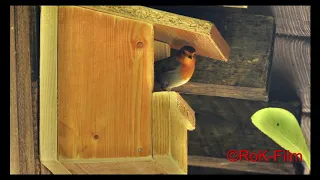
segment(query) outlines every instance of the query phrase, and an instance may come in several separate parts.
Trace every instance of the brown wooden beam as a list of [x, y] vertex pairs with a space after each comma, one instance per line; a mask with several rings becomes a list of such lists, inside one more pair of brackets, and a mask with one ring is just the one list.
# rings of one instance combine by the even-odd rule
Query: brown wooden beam
[[226, 97], [230, 97], [238, 99], [248, 99], [258, 101], [264, 101], [264, 102], [268, 101], [268, 97], [266, 92], [264, 88], [255, 88], [236, 86], [219, 85], [215, 84], [209, 84], [193, 82], [188, 82], [188, 83], [182, 86], [173, 89], [176, 91], [183, 94], [191, 94], [198, 95], [213, 96]]
[[37, 82], [32, 80], [31, 76], [32, 74], [31, 63], [38, 61], [36, 44], [37, 46], [37, 15], [38, 8], [35, 6], [11, 6], [10, 9], [10, 174], [39, 174], [41, 166], [40, 165], [38, 149], [38, 131], [37, 104]]

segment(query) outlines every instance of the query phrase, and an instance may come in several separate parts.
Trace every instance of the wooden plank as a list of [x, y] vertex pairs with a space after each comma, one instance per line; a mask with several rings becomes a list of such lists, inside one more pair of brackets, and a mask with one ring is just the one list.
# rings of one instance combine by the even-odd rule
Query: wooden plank
[[34, 61], [35, 48], [33, 46], [34, 39], [36, 36], [36, 25], [34, 20], [36, 19], [36, 6], [10, 6], [10, 52], [11, 56], [10, 61], [10, 174], [40, 174], [40, 166], [37, 151], [37, 136], [35, 130], [37, 127], [37, 120], [33, 116], [32, 96], [31, 75], [31, 66], [30, 62]]
[[[171, 138], [170, 131], [170, 117], [169, 110], [164, 107], [169, 107], [170, 105], [169, 96], [164, 96], [167, 94], [163, 93], [159, 94], [160, 93], [153, 93], [152, 108], [152, 122], [153, 120], [152, 126], [153, 140], [153, 156], [169, 156], [170, 154], [170, 142]], [[161, 138], [158, 136], [163, 135]]]
[[187, 134], [187, 130], [193, 130], [195, 127], [195, 121], [194, 112], [188, 105], [181, 97], [178, 93], [172, 92], [157, 92], [153, 94], [152, 109], [153, 131], [153, 156], [156, 161], [162, 166], [167, 173], [172, 174], [187, 174], [187, 143], [188, 139]]
[[16, 62], [16, 57], [15, 36], [15, 8], [14, 6], [10, 6], [10, 174], [18, 174], [20, 173], [19, 156], [19, 151], [18, 128], [18, 124], [17, 103], [17, 83]]
[[[301, 128], [307, 143], [307, 144], [309, 148], [310, 151], [311, 149], [311, 145], [310, 147], [311, 143], [311, 118], [309, 113], [302, 113], [301, 120]], [[303, 174], [310, 174], [310, 170], [305, 163], [304, 161], [303, 164], [304, 170]]]
[[[230, 55], [230, 60], [226, 62], [217, 61], [213, 59], [209, 59], [200, 55], [197, 57], [196, 68], [193, 76], [188, 83], [174, 90], [180, 93], [190, 93], [198, 95], [216, 96], [266, 101], [268, 99], [270, 67], [272, 58], [272, 52], [274, 33], [274, 19], [270, 16], [265, 16], [257, 15], [247, 12], [247, 9], [214, 7], [177, 7], [157, 6], [156, 8], [183, 15], [206, 20], [214, 23], [219, 31], [231, 48]], [[227, 85], [233, 87], [231, 91], [225, 93]], [[214, 87], [214, 91], [206, 85], [220, 85]], [[177, 51], [172, 49], [171, 55]], [[247, 88], [252, 88], [253, 90], [249, 92]], [[194, 90], [196, 88], [202, 89], [200, 91]], [[250, 94], [247, 97], [242, 95]]]
[[226, 158], [226, 154], [229, 150], [246, 149], [250, 151], [268, 150], [270, 151], [282, 148], [256, 128], [252, 123], [250, 118], [257, 110], [267, 107], [280, 107], [292, 112], [299, 120], [301, 107], [299, 102], [280, 102], [272, 101], [268, 103], [254, 101], [226, 98], [189, 95], [181, 95], [184, 99], [196, 113], [197, 124], [195, 130], [188, 133], [188, 155]]
[[[42, 163], [46, 166], [46, 162], [49, 162], [49, 166], [46, 168], [51, 168], [52, 162], [57, 162], [58, 158], [57, 149], [58, 145], [57, 138], [57, 75], [57, 34], [58, 12], [58, 6], [41, 6], [40, 25], [40, 90], [40, 130], [39, 134], [40, 138], [40, 159]], [[57, 173], [55, 169], [49, 169], [53, 171]], [[66, 173], [63, 169], [60, 173]]]
[[276, 33], [278, 34], [294, 36], [310, 37], [311, 33], [311, 6], [269, 6], [269, 7], [275, 18], [276, 26], [277, 24]]
[[154, 52], [155, 54], [154, 61], [158, 61], [159, 60], [164, 59], [170, 56], [171, 50], [170, 46], [166, 43], [165, 43], [158, 41], [154, 41]]
[[270, 89], [270, 93], [273, 99], [284, 100], [292, 99], [293, 97], [301, 100], [302, 104], [302, 111], [307, 113], [311, 111], [310, 97], [311, 93], [311, 55], [310, 53], [311, 49], [310, 38], [305, 38], [282, 36], [276, 36], [275, 40], [273, 60], [272, 75], [270, 79], [272, 85]]
[[289, 163], [283, 163], [261, 162], [249, 162], [245, 161], [231, 162], [224, 158], [205, 157], [201, 156], [188, 156], [189, 167], [190, 166], [194, 166], [208, 168], [216, 168], [226, 170], [233, 170], [246, 172], [250, 172], [268, 174], [294, 174], [293, 165]]
[[41, 169], [41, 170], [40, 174], [43, 175], [52, 175], [52, 172], [41, 163], [40, 167]]
[[229, 59], [230, 48], [219, 32], [214, 24], [208, 21], [201, 20], [162, 11], [141, 6], [83, 6], [86, 8], [108, 13], [115, 15], [138, 20], [146, 22], [153, 24], [154, 28], [154, 36], [155, 40], [156, 40], [168, 43], [172, 47], [170, 48], [179, 49], [186, 45], [189, 45], [195, 48], [198, 54], [207, 57], [213, 58], [219, 60], [226, 61], [230, 60]]
[[59, 96], [58, 103], [58, 133], [59, 155], [60, 159], [101, 158], [132, 157], [145, 157], [151, 155], [151, 105], [153, 78], [154, 38], [152, 25], [144, 22], [116, 16], [80, 7], [63, 7], [59, 8], [58, 65], [58, 92]]
[[15, 41], [16, 49], [16, 54], [17, 96], [17, 105], [19, 144], [20, 166], [20, 174], [36, 173], [34, 148], [33, 127], [32, 109], [31, 88], [31, 73], [29, 44], [30, 42], [29, 35], [30, 37], [30, 9], [26, 7], [20, 6], [15, 8], [15, 18], [18, 22], [16, 24], [16, 43]]
[[131, 174], [167, 174], [157, 162], [150, 156], [149, 157], [137, 158], [128, 158], [104, 159], [82, 160], [62, 160], [61, 163], [66, 167], [74, 174]]
[[[182, 171], [186, 174], [187, 174], [188, 160], [187, 161], [188, 149], [188, 134], [186, 127], [178, 120], [186, 120], [184, 119], [178, 119], [171, 117], [173, 121], [170, 123], [171, 127], [171, 143], [170, 141], [171, 154], [172, 158], [176, 161]], [[175, 115], [174, 111], [171, 111], [170, 114]], [[181, 114], [176, 116], [181, 117]], [[173, 105], [169, 106], [172, 107], [172, 106]]]
[[40, 66], [39, 70], [40, 76], [40, 101], [41, 107], [39, 107], [40, 113], [40, 126], [39, 130], [40, 148], [41, 174], [49, 174], [53, 173], [62, 174], [70, 174], [70, 172], [63, 167], [58, 161], [57, 148], [58, 145], [57, 140], [57, 83], [57, 39], [58, 7], [54, 6], [41, 6], [40, 29]]
[[208, 96], [231, 97], [237, 99], [247, 99], [257, 101], [264, 101], [264, 102], [268, 101], [268, 96], [264, 89], [260, 88], [254, 88], [246, 87], [234, 86], [220, 85], [212, 84], [208, 84], [193, 82], [189, 82], [184, 85], [173, 89], [173, 90], [178, 92], [181, 93], [186, 94], [203, 95]]
[[46, 160], [42, 161], [42, 164], [49, 169], [50, 169], [50, 171], [54, 174], [59, 174], [70, 175], [71, 173], [68, 169], [57, 160]]

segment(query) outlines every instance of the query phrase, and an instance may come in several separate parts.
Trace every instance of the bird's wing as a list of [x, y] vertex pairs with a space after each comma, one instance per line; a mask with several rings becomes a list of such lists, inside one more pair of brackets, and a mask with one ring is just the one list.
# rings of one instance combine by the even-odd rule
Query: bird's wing
[[163, 72], [174, 71], [180, 64], [176, 59], [176, 57], [172, 56], [174, 57], [171, 57], [157, 61], [153, 64], [155, 65], [154, 67], [156, 72], [161, 72], [159, 73]]

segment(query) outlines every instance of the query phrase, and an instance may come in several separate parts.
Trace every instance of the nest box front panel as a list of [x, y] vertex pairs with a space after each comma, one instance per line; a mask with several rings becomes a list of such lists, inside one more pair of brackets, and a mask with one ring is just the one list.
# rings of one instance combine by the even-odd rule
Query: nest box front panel
[[151, 155], [151, 103], [153, 80], [154, 37], [152, 25], [145, 23], [79, 7], [59, 7], [58, 18], [58, 152], [61, 159], [109, 158], [126, 157], [139, 157]]

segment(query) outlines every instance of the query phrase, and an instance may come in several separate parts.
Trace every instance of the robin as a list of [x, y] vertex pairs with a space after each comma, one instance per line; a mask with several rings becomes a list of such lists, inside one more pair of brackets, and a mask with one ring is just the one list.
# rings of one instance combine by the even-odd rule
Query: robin
[[196, 51], [193, 47], [189, 46], [185, 46], [180, 49], [176, 55], [157, 61], [154, 63], [155, 75], [155, 83], [158, 83], [158, 85], [162, 91], [171, 91], [171, 89], [182, 85], [188, 82], [191, 78], [193, 74], [195, 69], [196, 55]]

